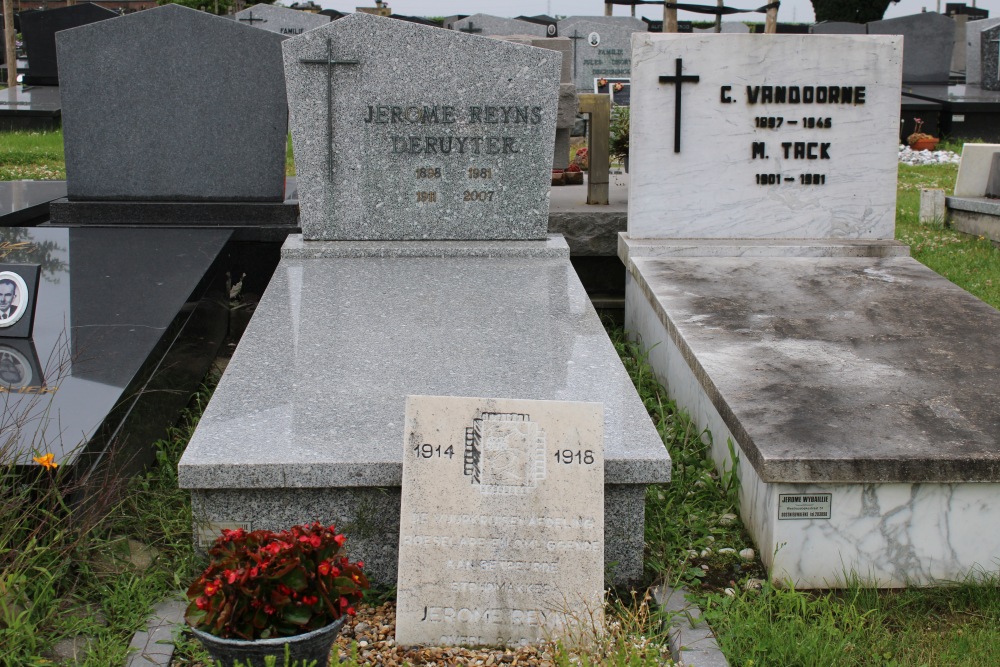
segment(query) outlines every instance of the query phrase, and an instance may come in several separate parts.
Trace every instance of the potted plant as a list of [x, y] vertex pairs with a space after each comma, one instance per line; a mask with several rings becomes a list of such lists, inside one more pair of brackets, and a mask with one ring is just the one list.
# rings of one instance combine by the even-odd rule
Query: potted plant
[[629, 140], [630, 116], [630, 107], [619, 106], [613, 109], [610, 125], [610, 138], [609, 151], [610, 155], [623, 163], [626, 173], [628, 172]]
[[575, 163], [569, 165], [564, 174], [565, 182], [568, 185], [578, 185], [583, 183], [583, 173], [580, 167]]
[[914, 132], [907, 137], [907, 142], [911, 149], [916, 151], [923, 150], [934, 150], [939, 141], [939, 139], [921, 131], [923, 126], [923, 121], [919, 118], [914, 118]]
[[342, 551], [346, 538], [331, 526], [325, 527], [317, 522], [278, 532], [266, 531], [225, 530], [209, 550], [210, 565], [189, 588], [187, 595], [190, 602], [184, 617], [193, 632], [220, 665], [230, 667], [238, 660], [248, 667], [263, 667], [265, 656], [287, 656], [293, 660], [315, 660], [319, 667], [327, 667], [331, 647], [347, 616], [354, 615], [354, 607], [368, 586], [361, 561], [351, 563]]

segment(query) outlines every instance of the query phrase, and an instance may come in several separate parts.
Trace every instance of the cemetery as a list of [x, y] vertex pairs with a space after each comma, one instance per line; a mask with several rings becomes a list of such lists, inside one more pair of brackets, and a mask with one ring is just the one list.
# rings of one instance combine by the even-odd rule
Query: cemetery
[[[1000, 146], [990, 134], [996, 102], [995, 20], [930, 12], [863, 23], [777, 24], [777, 8], [763, 7], [765, 35], [739, 16], [684, 28], [667, 6], [661, 23], [616, 12], [609, 2], [604, 15], [401, 17], [383, 3], [351, 13], [263, 4], [204, 11], [174, 3], [122, 14], [91, 3], [21, 14], [26, 56], [0, 93], [0, 429], [0, 643], [10, 664], [206, 667], [284, 655], [321, 664], [871, 664], [990, 664], [1000, 642], [999, 539], [991, 521], [1000, 487], [1000, 393], [996, 344], [1000, 320]], [[584, 172], [582, 185], [565, 187], [571, 165]]]

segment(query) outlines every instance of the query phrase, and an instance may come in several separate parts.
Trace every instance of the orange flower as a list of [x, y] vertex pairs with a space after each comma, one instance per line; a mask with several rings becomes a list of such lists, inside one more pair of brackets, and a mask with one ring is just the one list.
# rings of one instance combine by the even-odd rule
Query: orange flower
[[54, 469], [58, 467], [58, 464], [54, 460], [54, 454], [50, 452], [42, 456], [33, 457], [33, 460], [47, 469]]

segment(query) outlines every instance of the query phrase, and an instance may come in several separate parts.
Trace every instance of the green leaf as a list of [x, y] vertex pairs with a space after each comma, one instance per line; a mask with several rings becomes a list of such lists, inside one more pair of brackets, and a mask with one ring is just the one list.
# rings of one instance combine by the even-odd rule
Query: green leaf
[[291, 589], [297, 592], [306, 588], [308, 584], [308, 580], [303, 569], [299, 568], [296, 568], [282, 577], [281, 581]]
[[312, 612], [310, 608], [305, 606], [289, 605], [283, 608], [283, 616], [285, 620], [296, 625], [303, 625], [307, 623], [312, 616]]

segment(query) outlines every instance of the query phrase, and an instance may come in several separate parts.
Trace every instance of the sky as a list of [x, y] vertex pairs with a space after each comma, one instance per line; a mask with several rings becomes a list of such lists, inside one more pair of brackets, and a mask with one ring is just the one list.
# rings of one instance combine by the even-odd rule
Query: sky
[[[388, 0], [387, 5], [397, 14], [421, 16], [444, 16], [481, 13], [512, 17], [523, 15], [604, 15], [604, 0]], [[810, 23], [815, 20], [810, 0], [782, 0], [777, 19], [782, 22]], [[903, 0], [896, 4], [890, 4], [884, 18], [889, 18], [918, 13], [924, 8], [928, 11], [944, 11], [947, 2], [934, 0]], [[314, 0], [323, 7], [352, 12], [357, 6], [375, 6], [374, 0]], [[965, 4], [988, 10], [991, 17], [1000, 17], [1000, 0], [965, 0]], [[725, 7], [751, 9], [767, 4], [768, 0], [724, 0]], [[636, 7], [636, 15], [662, 19], [662, 6], [640, 6]], [[714, 20], [713, 16], [680, 11], [679, 20], [709, 21]], [[763, 13], [727, 15], [723, 20], [738, 20], [763, 21]], [[614, 16], [629, 16], [629, 6], [614, 6]], [[693, 4], [714, 5], [716, 0], [677, 0]], [[291, 0], [283, 0], [282, 4], [291, 4]]]

